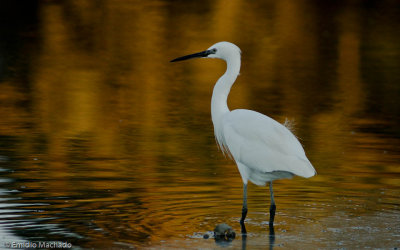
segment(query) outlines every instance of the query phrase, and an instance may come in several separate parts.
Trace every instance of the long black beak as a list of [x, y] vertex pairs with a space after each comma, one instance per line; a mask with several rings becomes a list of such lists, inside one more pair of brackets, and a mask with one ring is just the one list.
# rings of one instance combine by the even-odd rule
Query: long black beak
[[177, 58], [170, 61], [170, 62], [174, 62], [179, 61], [191, 59], [193, 58], [206, 57], [210, 54], [213, 54], [213, 51], [211, 50], [208, 50], [204, 51], [188, 55], [180, 57]]

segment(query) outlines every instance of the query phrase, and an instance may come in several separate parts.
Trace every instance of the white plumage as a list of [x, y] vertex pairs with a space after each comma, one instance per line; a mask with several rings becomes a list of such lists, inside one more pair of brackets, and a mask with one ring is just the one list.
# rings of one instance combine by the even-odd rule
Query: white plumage
[[[222, 118], [222, 126], [218, 132], [218, 143], [223, 145], [223, 148], [228, 149], [230, 153], [238, 165], [244, 183], [249, 180], [257, 185], [264, 185], [268, 182], [276, 179], [287, 178], [291, 177], [293, 174], [308, 178], [315, 175], [315, 170], [307, 158], [301, 145], [295, 136], [286, 127], [272, 119], [257, 112], [249, 110], [238, 109], [225, 114]], [[262, 173], [269, 173], [263, 176]]]
[[270, 184], [271, 199], [270, 216], [270, 225], [273, 226], [275, 211], [275, 205], [272, 188], [272, 181], [284, 178], [290, 178], [294, 175], [301, 176], [307, 178], [315, 175], [316, 171], [306, 156], [302, 146], [295, 136], [288, 128], [267, 116], [257, 112], [249, 110], [241, 109], [230, 111], [227, 105], [227, 100], [231, 87], [239, 74], [241, 61], [241, 50], [235, 45], [228, 42], [220, 42], [215, 44], [205, 51], [177, 58], [171, 61], [179, 61], [197, 57], [212, 58], [217, 58], [225, 60], [227, 64], [227, 70], [219, 79], [214, 88], [211, 103], [211, 110], [215, 136], [218, 143], [222, 151], [232, 157], [237, 165], [243, 181], [244, 187], [243, 206], [241, 222], [242, 228], [242, 233], [246, 232], [244, 224], [244, 220], [247, 214], [247, 184], [249, 180], [257, 185], [265, 185], [268, 181]]

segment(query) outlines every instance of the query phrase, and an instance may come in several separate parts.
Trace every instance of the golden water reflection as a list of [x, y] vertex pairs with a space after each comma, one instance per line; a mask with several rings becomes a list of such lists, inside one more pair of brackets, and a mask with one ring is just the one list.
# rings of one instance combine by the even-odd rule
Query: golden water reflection
[[[200, 242], [194, 235], [213, 229], [217, 223], [226, 222], [237, 228], [241, 205], [241, 179], [233, 163], [223, 158], [215, 144], [210, 116], [210, 102], [212, 86], [224, 70], [224, 63], [216, 60], [200, 60], [177, 64], [168, 63], [172, 58], [205, 49], [217, 41], [226, 40], [236, 43], [242, 50], [243, 67], [229, 99], [230, 108], [252, 108], [283, 122], [287, 117], [296, 121], [296, 132], [319, 174], [311, 179], [282, 180], [276, 183], [277, 215], [277, 244], [295, 245], [305, 237], [304, 247], [335, 248], [338, 242], [353, 243], [354, 229], [364, 218], [383, 222], [363, 226], [357, 233], [368, 227], [387, 236], [355, 247], [392, 247], [393, 238], [399, 241], [398, 235], [392, 235], [387, 228], [400, 229], [394, 223], [399, 217], [400, 159], [399, 58], [400, 54], [398, 4], [394, 2], [348, 2], [338, 5], [331, 3], [286, 0], [282, 1], [221, 1], [204, 3], [185, 1], [151, 1], [144, 3], [137, 1], [32, 1], [33, 14], [20, 17], [20, 21], [0, 28], [5, 38], [1, 45], [2, 60], [0, 83], [0, 128], [1, 226], [6, 231], [25, 240], [67, 240], [77, 246], [98, 248], [163, 245], [173, 247], [186, 246], [187, 242], [173, 240], [193, 239], [188, 247], [214, 247], [211, 241]], [[251, 186], [249, 192], [249, 212], [248, 231], [253, 232], [253, 246], [265, 245], [268, 197], [266, 189]], [[9, 6], [8, 16], [17, 15], [16, 7]], [[346, 218], [347, 223], [341, 224], [340, 218]]]

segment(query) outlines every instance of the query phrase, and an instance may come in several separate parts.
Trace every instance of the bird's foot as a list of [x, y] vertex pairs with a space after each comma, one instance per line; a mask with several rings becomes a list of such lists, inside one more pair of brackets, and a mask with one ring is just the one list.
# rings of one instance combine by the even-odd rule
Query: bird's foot
[[273, 249], [273, 247], [275, 244], [275, 235], [274, 228], [273, 224], [270, 224], [269, 227], [269, 241], [270, 249]]
[[274, 226], [273, 224], [269, 224], [269, 230], [270, 236], [271, 236], [275, 235]]
[[241, 232], [243, 234], [247, 234], [247, 231], [245, 225], [244, 220], [240, 220]]

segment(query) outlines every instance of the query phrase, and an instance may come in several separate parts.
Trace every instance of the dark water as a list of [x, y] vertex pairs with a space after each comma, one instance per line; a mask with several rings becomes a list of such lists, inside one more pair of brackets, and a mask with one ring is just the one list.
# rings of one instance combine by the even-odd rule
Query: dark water
[[0, 5], [0, 239], [2, 248], [13, 242], [64, 241], [78, 248], [219, 248], [213, 239], [202, 239], [203, 235], [219, 223], [229, 223], [238, 233], [242, 198], [242, 182], [235, 165], [221, 155], [215, 143], [210, 115], [210, 101], [213, 84], [223, 72], [225, 63], [215, 60], [199, 60], [176, 64], [168, 63], [173, 58], [205, 49], [216, 42], [226, 40], [236, 43], [242, 50], [242, 70], [229, 98], [230, 109], [245, 108], [256, 110], [282, 122], [287, 118], [295, 121], [296, 132], [318, 173], [314, 178], [276, 181], [274, 188], [277, 205], [274, 241], [268, 234], [268, 214], [269, 194], [267, 188], [249, 185], [248, 237], [245, 243], [239, 234], [227, 247], [253, 249], [262, 247], [316, 249], [396, 248], [400, 247], [400, 8], [398, 1], [219, 1], [89, 1], [27, 1], [23, 7], [16, 1], [3, 1]]

